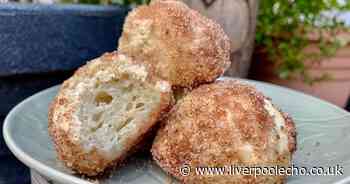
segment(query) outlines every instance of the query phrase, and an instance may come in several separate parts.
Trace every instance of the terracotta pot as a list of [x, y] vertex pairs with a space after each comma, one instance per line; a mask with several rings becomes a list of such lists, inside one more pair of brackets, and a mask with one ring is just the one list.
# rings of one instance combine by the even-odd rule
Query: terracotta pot
[[[339, 106], [344, 107], [348, 98], [350, 95], [350, 44], [338, 51], [334, 57], [321, 61], [319, 65], [310, 66], [309, 73], [310, 71], [311, 76], [319, 76], [323, 73], [327, 73], [330, 74], [331, 79], [319, 82], [312, 85], [307, 84], [300, 79], [294, 79], [286, 80], [278, 78], [274, 71], [275, 65], [267, 60], [267, 56], [263, 52], [255, 51], [249, 77], [253, 79], [258, 80], [264, 81], [291, 88], [320, 98], [326, 100]], [[315, 45], [310, 44], [309, 48], [305, 50], [307, 52], [316, 49]]]

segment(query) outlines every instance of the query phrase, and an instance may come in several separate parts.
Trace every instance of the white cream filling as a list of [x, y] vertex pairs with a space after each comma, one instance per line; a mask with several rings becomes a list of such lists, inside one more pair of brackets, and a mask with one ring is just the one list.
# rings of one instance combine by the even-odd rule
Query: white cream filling
[[265, 102], [264, 107], [268, 112], [271, 117], [273, 118], [275, 126], [274, 128], [279, 137], [279, 139], [277, 143], [277, 150], [280, 154], [286, 151], [288, 151], [288, 136], [285, 132], [287, 131], [282, 131], [286, 129], [286, 124], [285, 120], [280, 112], [275, 108], [274, 108], [272, 104], [269, 100], [265, 99], [264, 102]]

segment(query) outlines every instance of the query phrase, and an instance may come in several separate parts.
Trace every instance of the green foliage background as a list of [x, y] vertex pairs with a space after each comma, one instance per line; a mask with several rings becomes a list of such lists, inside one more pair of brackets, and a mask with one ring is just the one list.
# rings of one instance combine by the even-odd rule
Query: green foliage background
[[[338, 30], [349, 31], [339, 19], [335, 16], [331, 17], [325, 16], [324, 12], [331, 11], [335, 12], [350, 11], [350, 0], [343, 0], [342, 2], [338, 0], [261, 0], [260, 3], [256, 37], [256, 47], [269, 55], [269, 61], [276, 62], [278, 67], [276, 72], [280, 78], [287, 79], [297, 75], [302, 77], [306, 83], [311, 83], [329, 78], [327, 74], [317, 77], [313, 77], [308, 74], [307, 66], [311, 64], [306, 62], [319, 62], [328, 57], [332, 57], [339, 48], [348, 44], [342, 40], [338, 40], [336, 37]], [[316, 44], [320, 52], [310, 53], [306, 53], [302, 51], [310, 44], [309, 33], [316, 31], [320, 36]], [[328, 32], [330, 39], [324, 37], [324, 32]]]

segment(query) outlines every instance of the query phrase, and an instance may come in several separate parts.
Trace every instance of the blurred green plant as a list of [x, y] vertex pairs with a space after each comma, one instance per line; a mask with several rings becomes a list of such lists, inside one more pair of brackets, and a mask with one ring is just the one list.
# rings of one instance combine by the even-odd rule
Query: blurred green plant
[[[301, 76], [304, 82], [311, 84], [329, 78], [327, 73], [317, 77], [309, 75], [308, 68], [314, 64], [322, 61], [326, 58], [334, 56], [337, 50], [341, 47], [345, 46], [347, 42], [343, 40], [339, 40], [336, 36], [339, 31], [350, 31], [345, 26], [343, 22], [337, 18], [337, 14], [341, 12], [350, 10], [350, 0], [261, 0], [257, 25], [256, 42], [256, 51], [265, 53], [268, 57], [268, 61], [273, 61], [276, 67], [276, 73], [281, 78], [286, 79], [290, 79], [296, 76]], [[312, 43], [317, 47], [318, 51], [310, 53], [304, 50]], [[311, 35], [318, 35], [315, 40], [310, 39]], [[333, 14], [332, 17], [328, 15]]]

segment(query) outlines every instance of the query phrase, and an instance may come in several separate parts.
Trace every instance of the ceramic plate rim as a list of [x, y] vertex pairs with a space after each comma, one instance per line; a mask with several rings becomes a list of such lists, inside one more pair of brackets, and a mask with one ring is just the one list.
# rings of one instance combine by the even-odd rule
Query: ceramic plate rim
[[12, 135], [10, 129], [11, 129], [10, 124], [11, 120], [14, 115], [18, 111], [20, 106], [24, 104], [32, 98], [48, 91], [60, 85], [55, 85], [55, 86], [48, 88], [37, 93], [27, 98], [14, 107], [6, 117], [4, 121], [3, 130], [3, 135], [5, 142], [11, 151], [17, 158], [31, 169], [34, 169], [47, 177], [56, 181], [65, 183], [68, 182], [73, 182], [77, 184], [93, 184], [93, 183], [71, 176], [65, 173], [50, 167], [39, 161], [33, 158], [29, 155], [25, 153], [22, 149], [18, 147], [14, 140], [12, 139]]
[[[14, 155], [22, 162], [30, 168], [35, 170], [46, 177], [55, 181], [66, 183], [83, 184], [94, 184], [87, 181], [67, 174], [63, 172], [50, 167], [39, 161], [33, 158], [28, 154], [24, 152], [21, 148], [20, 149], [12, 138], [13, 136], [10, 131], [11, 127], [10, 123], [14, 115], [15, 117], [16, 112], [20, 110], [21, 106], [37, 96], [39, 96], [43, 93], [48, 93], [46, 92], [52, 90], [61, 85], [56, 85], [49, 88], [43, 90], [33, 95], [28, 97], [24, 100], [11, 109], [11, 110], [6, 117], [4, 121], [3, 128], [3, 136], [6, 144]], [[349, 113], [333, 104], [323, 100], [307, 94], [284, 87], [264, 82], [252, 80], [235, 78], [227, 77], [223, 77], [218, 80], [229, 79], [233, 79], [245, 82], [252, 84], [260, 84], [267, 85], [284, 90], [291, 92], [300, 94], [308, 97], [323, 103], [343, 113]], [[347, 176], [341, 180], [334, 183], [335, 184], [345, 184], [350, 182], [350, 176]]]

